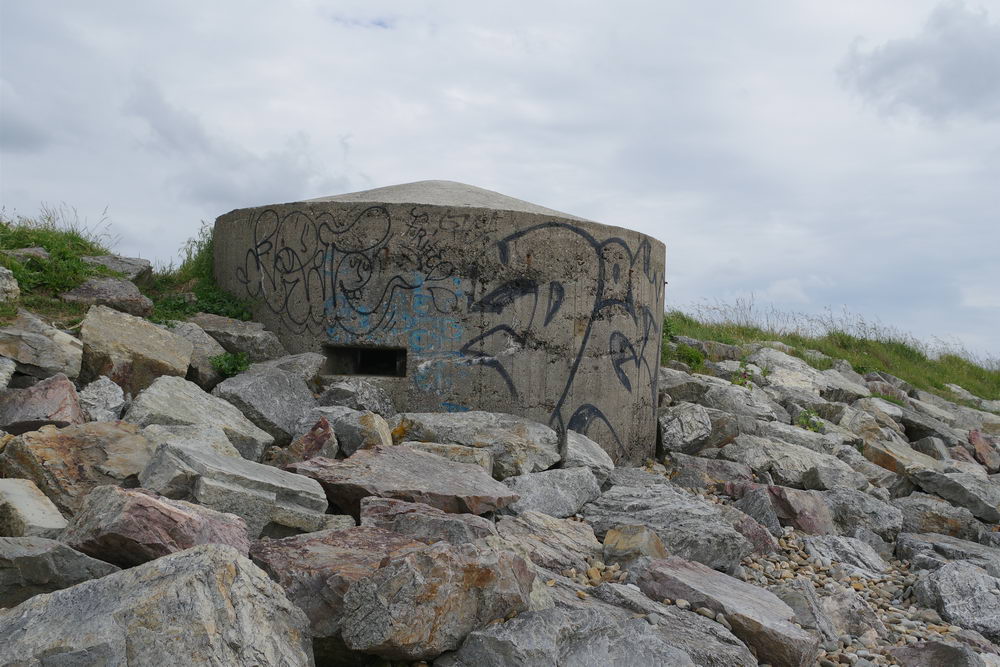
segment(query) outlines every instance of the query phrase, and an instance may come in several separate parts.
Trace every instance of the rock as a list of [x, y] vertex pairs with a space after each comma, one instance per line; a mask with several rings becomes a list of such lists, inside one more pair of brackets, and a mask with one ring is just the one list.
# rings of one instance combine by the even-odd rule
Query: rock
[[189, 341], [192, 345], [192, 350], [189, 367], [185, 378], [193, 382], [206, 391], [210, 391], [225, 378], [213, 365], [211, 359], [225, 354], [225, 349], [213, 338], [197, 325], [191, 322], [170, 321], [170, 330], [175, 334]]
[[770, 493], [766, 487], [758, 486], [748, 491], [733, 504], [735, 508], [750, 516], [767, 529], [769, 533], [776, 537], [781, 537], [784, 533]]
[[527, 511], [517, 516], [501, 518], [496, 525], [497, 531], [503, 540], [502, 547], [520, 554], [539, 566], [558, 572], [572, 568], [582, 573], [589, 567], [587, 558], [601, 558], [602, 548], [595, 536], [593, 529], [586, 523], [564, 519], [558, 519], [535, 511]]
[[890, 648], [887, 652], [897, 663], [906, 667], [938, 667], [945, 665], [951, 667], [987, 667], [987, 663], [981, 658], [977, 652], [966, 646], [959, 644], [947, 643], [943, 641], [932, 640], [916, 643], [912, 645]]
[[910, 473], [910, 478], [926, 492], [935, 494], [960, 507], [964, 507], [977, 517], [990, 523], [1000, 523], [1000, 486], [978, 476], [965, 473], [941, 473], [930, 470], [918, 470]]
[[932, 470], [942, 470], [943, 466], [935, 459], [916, 451], [902, 442], [885, 440], [876, 442], [865, 442], [862, 452], [867, 459], [880, 466], [897, 474], [905, 474], [909, 468], [924, 468]]
[[506, 508], [517, 515], [529, 509], [560, 518], [571, 516], [577, 513], [583, 505], [595, 499], [602, 494], [593, 473], [587, 468], [571, 468], [569, 469], [557, 469], [505, 478], [503, 483], [521, 497]]
[[937, 460], [942, 461], [951, 458], [949, 453], [948, 448], [940, 438], [932, 437], [928, 437], [915, 441], [911, 446], [914, 450]]
[[339, 454], [339, 446], [335, 433], [326, 418], [321, 418], [306, 434], [297, 438], [287, 447], [270, 446], [260, 462], [281, 468], [292, 463], [304, 461], [319, 456], [333, 459]]
[[0, 356], [0, 391], [1, 391], [7, 388], [17, 368], [17, 364], [11, 359]]
[[806, 471], [802, 477], [803, 488], [807, 490], [829, 490], [843, 488], [861, 490], [867, 488], [869, 482], [863, 475], [853, 470], [841, 468], [832, 468], [824, 466], [816, 466]]
[[493, 461], [492, 456], [488, 450], [465, 446], [426, 442], [404, 441], [398, 444], [403, 446], [437, 455], [452, 461], [477, 465], [483, 468], [489, 475], [493, 475]]
[[[244, 372], [220, 382], [212, 391], [212, 395], [225, 400], [240, 410], [253, 424], [273, 437], [275, 446], [287, 446], [295, 436], [299, 436], [298, 425], [309, 412], [315, 403], [312, 393], [304, 380], [293, 374], [279, 369], [265, 367], [252, 372]], [[312, 419], [310, 427], [317, 421]]]
[[143, 426], [151, 424], [217, 426], [225, 432], [230, 441], [243, 457], [253, 461], [258, 460], [267, 446], [273, 443], [273, 437], [253, 424], [234, 406], [226, 401], [205, 392], [196, 385], [179, 377], [164, 376], [158, 379], [136, 397], [123, 420]]
[[489, 477], [479, 466], [452, 462], [437, 456], [408, 448], [379, 446], [358, 451], [348, 459], [338, 460], [315, 458], [288, 466], [289, 471], [320, 481], [331, 504], [358, 518], [360, 499], [372, 495], [426, 504], [448, 512], [481, 514], [505, 507], [518, 498], [509, 488]]
[[58, 374], [23, 389], [10, 389], [0, 392], [0, 428], [9, 433], [17, 435], [49, 425], [60, 427], [83, 423], [85, 418], [79, 404], [79, 398], [74, 385], [65, 375]]
[[760, 661], [778, 665], [811, 665], [818, 653], [818, 638], [792, 624], [794, 613], [791, 608], [770, 592], [715, 571], [703, 565], [675, 557], [656, 561], [638, 579], [639, 588], [649, 597], [688, 600], [693, 608], [705, 607], [716, 613], [723, 613], [732, 627], [733, 633], [751, 647]]
[[134, 395], [151, 385], [159, 376], [178, 376], [182, 378], [186, 375], [193, 348], [190, 342], [168, 330], [159, 327], [141, 318], [126, 314], [98, 304], [90, 308], [81, 326], [81, 338], [84, 346], [81, 373], [81, 380], [89, 381], [105, 375], [128, 392]]
[[84, 256], [80, 258], [83, 262], [93, 265], [100, 265], [110, 270], [123, 275], [125, 279], [137, 284], [148, 281], [152, 276], [152, 264], [146, 259], [125, 257], [114, 255], [103, 255], [101, 256]]
[[832, 511], [826, 499], [824, 492], [804, 491], [777, 486], [769, 486], [767, 490], [776, 514], [781, 524], [791, 526], [803, 532], [816, 535], [829, 534], [834, 534], [838, 532]]
[[909, 408], [902, 408], [902, 414], [900, 421], [904, 428], [907, 439], [912, 442], [927, 437], [936, 437], [942, 439], [947, 446], [954, 446], [962, 444], [966, 439], [945, 423], [935, 418]]
[[568, 469], [570, 468], [585, 467], [590, 469], [597, 481], [598, 485], [602, 486], [615, 466], [611, 458], [598, 443], [575, 431], [567, 430], [566, 435], [565, 454], [562, 460], [561, 466]]
[[968, 437], [968, 441], [974, 450], [975, 459], [985, 467], [989, 473], [995, 473], [1000, 471], [1000, 453], [996, 439], [990, 437], [985, 435], [976, 429], [969, 431]]
[[[55, 540], [38, 537], [0, 537], [0, 607], [13, 607], [36, 595], [49, 593], [116, 572], [119, 568], [87, 556]], [[4, 627], [5, 613], [0, 609], [0, 628]], [[4, 633], [6, 643], [16, 638]], [[5, 649], [0, 644], [0, 657], [4, 656]], [[14, 658], [14, 654], [6, 654], [8, 658]], [[3, 664], [13, 664], [5, 660]]]
[[313, 664], [305, 614], [286, 599], [280, 587], [232, 547], [204, 545], [22, 603], [17, 609], [0, 614], [0, 634], [8, 639], [0, 648], [0, 663], [71, 665], [95, 664], [269, 665], [305, 666]]
[[384, 389], [370, 381], [362, 378], [343, 378], [328, 386], [319, 397], [317, 403], [322, 406], [341, 406], [350, 408], [357, 411], [370, 411], [388, 420], [395, 415], [396, 411], [391, 399]]
[[837, 371], [818, 371], [802, 360], [774, 349], [764, 348], [748, 356], [747, 361], [760, 367], [771, 369], [767, 377], [770, 384], [794, 388], [816, 393], [828, 401], [850, 402], [870, 395], [869, 390], [864, 386], [850, 380]]
[[94, 422], [60, 429], [50, 426], [21, 435], [9, 442], [0, 454], [0, 476], [12, 478], [31, 479], [65, 516], [71, 516], [79, 510], [86, 495], [95, 487], [108, 484], [135, 486], [139, 474], [148, 463], [153, 453], [152, 443], [145, 439], [135, 425], [118, 422], [110, 423]]
[[812, 468], [819, 467], [850, 473], [851, 468], [833, 456], [816, 452], [797, 445], [753, 436], [741, 435], [721, 450], [723, 458], [746, 465], [758, 474], [769, 473], [776, 483], [801, 489], [804, 474]]
[[612, 471], [605, 485], [605, 489], [616, 486], [644, 487], [660, 485], [671, 485], [670, 480], [664, 475], [659, 473], [655, 473], [643, 468], [627, 467], [620, 467]]
[[848, 488], [836, 488], [823, 493], [823, 499], [830, 508], [837, 528], [842, 535], [851, 534], [856, 527], [866, 527], [883, 539], [890, 542], [894, 541], [902, 525], [902, 514], [901, 510], [870, 495]]
[[293, 374], [299, 377], [309, 386], [310, 390], [319, 390], [320, 386], [319, 380], [321, 371], [328, 361], [324, 355], [314, 352], [308, 352], [299, 354], [288, 355], [265, 361], [261, 361], [251, 364], [249, 372], [273, 368]]
[[720, 503], [717, 507], [721, 515], [732, 527], [749, 541], [753, 548], [753, 552], [762, 555], [778, 551], [778, 545], [768, 528], [738, 508]]
[[753, 481], [753, 474], [749, 467], [743, 464], [719, 459], [719, 460], [690, 456], [676, 452], [670, 455], [668, 466], [670, 482], [674, 485], [684, 488], [691, 488], [710, 489], [730, 481]]
[[923, 534], [904, 533], [900, 535], [896, 545], [897, 558], [910, 560], [914, 569], [935, 569], [947, 563], [955, 561], [965, 561], [982, 568], [995, 577], [1000, 577], [1000, 548], [995, 548], [949, 536], [931, 533]]
[[20, 290], [19, 285], [12, 271], [5, 267], [0, 267], [0, 303], [13, 303], [19, 300], [20, 296]]
[[686, 372], [675, 370], [665, 367], [661, 367], [658, 372], [658, 390], [660, 394], [668, 394], [675, 403], [685, 402], [698, 403], [713, 384], [720, 384], [726, 381], [704, 376], [697, 376]]
[[17, 371], [42, 379], [61, 373], [72, 379], [80, 374], [83, 351], [83, 346], [80, 340], [73, 336], [47, 324], [31, 313], [21, 309], [10, 328], [0, 329], [0, 355], [14, 360], [17, 364]]
[[240, 453], [232, 444], [222, 428], [214, 425], [172, 425], [152, 424], [141, 429], [142, 435], [152, 443], [154, 449], [161, 444], [172, 444], [195, 450], [210, 451], [223, 456], [241, 457]]
[[669, 407], [660, 409], [657, 420], [658, 424], [658, 437], [660, 446], [664, 451], [696, 454], [702, 447], [712, 433], [712, 424], [711, 419], [707, 411], [703, 406], [692, 403], [682, 402]]
[[621, 525], [607, 531], [604, 538], [603, 549], [604, 562], [626, 564], [643, 556], [654, 559], [668, 558], [668, 554], [662, 541], [655, 531], [644, 525]]
[[121, 388], [107, 377], [103, 376], [85, 386], [78, 394], [79, 404], [85, 415], [91, 421], [115, 421], [119, 419], [126, 405], [126, 398]]
[[0, 537], [32, 537], [57, 538], [67, 524], [55, 505], [45, 496], [30, 479], [0, 479]]
[[372, 412], [359, 412], [346, 407], [330, 406], [315, 408], [305, 414], [296, 429], [296, 433], [303, 433], [310, 423], [322, 417], [327, 418], [337, 437], [341, 452], [348, 457], [361, 449], [369, 449], [376, 446], [391, 446], [393, 442], [388, 423], [380, 416]]
[[231, 546], [243, 555], [247, 555], [250, 544], [246, 523], [239, 517], [182, 501], [163, 498], [143, 489], [124, 489], [112, 486], [99, 486], [90, 492], [60, 539], [78, 551], [122, 567], [130, 567], [202, 544], [222, 544]]
[[[714, 667], [755, 667], [758, 663], [744, 644], [721, 624], [677, 607], [656, 602], [643, 595], [635, 586], [606, 583], [592, 589], [593, 598], [615, 606], [623, 611], [645, 615], [650, 622], [655, 616], [661, 619], [656, 625], [657, 633], [669, 644], [685, 651], [699, 666]], [[606, 615], [610, 615], [605, 609], [601, 609]], [[626, 660], [624, 664], [636, 664]]]
[[37, 246], [35, 247], [30, 247], [0, 251], [4, 254], [12, 257], [20, 262], [24, 263], [31, 259], [44, 260], [48, 260], [52, 257], [44, 247]]
[[789, 418], [782, 408], [772, 401], [765, 393], [755, 386], [745, 387], [725, 383], [711, 386], [697, 402], [701, 405], [723, 411], [733, 415], [750, 417], [757, 420], [783, 420], [788, 423]]
[[383, 560], [411, 551], [426, 548], [426, 544], [371, 525], [337, 530], [327, 530], [273, 540], [264, 539], [252, 545], [250, 553], [253, 561], [281, 585], [289, 599], [304, 611], [309, 620], [311, 635], [317, 639], [317, 652], [334, 653], [347, 651], [340, 640], [341, 622], [344, 610], [344, 596], [353, 583], [375, 571]]
[[434, 662], [442, 667], [498, 667], [540, 665], [578, 665], [582, 667], [596, 667], [606, 665], [667, 665], [680, 667], [707, 663], [695, 663], [687, 653], [672, 645], [645, 620], [639, 618], [620, 620], [592, 609], [573, 612], [563, 609], [552, 608], [523, 614], [513, 619], [472, 632], [456, 653]]
[[468, 543], [480, 538], [498, 535], [497, 529], [492, 521], [476, 515], [448, 513], [421, 503], [413, 503], [387, 498], [369, 496], [362, 499], [360, 505], [360, 525], [384, 529], [429, 544], [442, 540], [457, 545]]
[[820, 604], [826, 616], [839, 636], [847, 635], [858, 636], [873, 629], [879, 637], [886, 637], [888, 633], [887, 629], [874, 609], [857, 593], [853, 590], [843, 590], [820, 599]]
[[70, 291], [60, 294], [60, 299], [66, 302], [90, 306], [97, 305], [106, 306], [133, 315], [143, 317], [150, 315], [153, 309], [153, 303], [149, 298], [144, 296], [132, 282], [116, 278], [104, 277], [100, 278], [92, 278]]
[[233, 457], [222, 456], [213, 452], [196, 450], [171, 444], [157, 446], [155, 454], [139, 476], [142, 487], [174, 499], [191, 501], [218, 511], [235, 514], [246, 521], [251, 539], [262, 535], [282, 537], [299, 532], [309, 532], [326, 528], [327, 501], [321, 487], [313, 480], [268, 466]]
[[989, 575], [985, 570], [970, 563], [962, 562], [952, 562], [921, 576], [914, 588], [914, 593], [919, 604], [936, 610], [944, 620], [960, 627], [977, 631], [993, 642], [1000, 642], [1000, 579]]
[[199, 326], [224, 347], [227, 352], [234, 354], [245, 353], [252, 362], [266, 361], [284, 356], [288, 353], [275, 334], [265, 330], [263, 324], [256, 322], [247, 322], [208, 313], [200, 313], [188, 319]]
[[848, 576], [854, 576], [869, 579], [880, 579], [889, 570], [889, 566], [872, 547], [861, 540], [849, 537], [827, 535], [807, 537], [803, 540], [806, 550], [809, 555], [822, 561], [827, 560], [837, 562]]
[[619, 525], [645, 525], [657, 533], [670, 553], [690, 559], [725, 572], [734, 572], [739, 565], [741, 559], [752, 551], [752, 545], [726, 521], [714, 505], [683, 493], [669, 486], [659, 485], [645, 488], [629, 487], [613, 487], [583, 509], [584, 518], [592, 525], [597, 536], [602, 538], [607, 531]]
[[395, 443], [411, 440], [461, 445], [489, 449], [494, 461], [494, 478], [501, 479], [516, 475], [547, 470], [560, 460], [559, 441], [557, 434], [549, 427], [523, 418], [510, 415], [477, 411], [458, 413], [402, 413], [397, 415], [392, 425], [392, 436]]
[[969, 510], [963, 507], [957, 507], [938, 497], [918, 492], [914, 492], [908, 496], [893, 500], [892, 504], [903, 513], [901, 532], [914, 533], [936, 533], [956, 537], [965, 540], [978, 540], [984, 528], [975, 518]]
[[793, 609], [795, 621], [805, 629], [818, 633], [823, 640], [836, 640], [840, 633], [834, 628], [833, 624], [821, 605], [812, 583], [806, 577], [796, 577], [784, 583], [769, 587], [770, 591]]
[[511, 553], [466, 544], [459, 547], [440, 542], [425, 549], [392, 557], [371, 574], [353, 583], [345, 595], [341, 631], [345, 644], [351, 649], [399, 660], [413, 660], [433, 658], [445, 651], [458, 648], [468, 634], [492, 621], [526, 610], [534, 577], [534, 570], [528, 561]]

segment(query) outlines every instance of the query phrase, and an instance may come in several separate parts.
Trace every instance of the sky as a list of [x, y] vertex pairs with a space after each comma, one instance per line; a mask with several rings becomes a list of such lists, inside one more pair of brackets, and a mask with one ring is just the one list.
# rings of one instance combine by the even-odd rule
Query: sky
[[362, 1], [164, 0], [0, 0], [0, 202], [6, 215], [36, 215], [43, 205], [72, 211], [92, 225], [107, 219], [120, 253], [168, 264], [203, 223], [235, 208], [305, 199], [425, 179], [457, 180], [583, 217], [648, 233], [667, 244], [667, 308], [752, 301], [758, 307], [811, 314], [845, 310], [929, 341], [935, 338], [963, 345], [975, 354], [1000, 359], [1000, 3], [851, 0], [816, 2], [624, 0], [612, 3], [439, 0]]

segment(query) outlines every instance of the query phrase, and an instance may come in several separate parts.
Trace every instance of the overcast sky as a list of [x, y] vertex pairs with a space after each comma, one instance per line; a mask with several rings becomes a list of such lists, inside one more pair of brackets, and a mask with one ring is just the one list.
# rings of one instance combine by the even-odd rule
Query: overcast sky
[[668, 245], [667, 307], [753, 296], [758, 304], [805, 312], [846, 309], [922, 337], [956, 338], [979, 353], [1000, 358], [1000, 5], [912, 0], [843, 0], [839, 2], [576, 1], [270, 1], [0, 0], [0, 201], [8, 214], [35, 215], [42, 203], [69, 205], [94, 222], [106, 207], [122, 252], [167, 263], [200, 225], [234, 208], [317, 197], [423, 179], [458, 180], [602, 222], [638, 229]]

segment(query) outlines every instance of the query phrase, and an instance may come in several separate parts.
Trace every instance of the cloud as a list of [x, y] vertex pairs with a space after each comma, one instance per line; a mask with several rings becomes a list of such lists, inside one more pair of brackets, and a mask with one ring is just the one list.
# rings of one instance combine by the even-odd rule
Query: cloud
[[890, 40], [879, 46], [866, 51], [856, 42], [840, 69], [840, 75], [846, 84], [888, 115], [911, 110], [935, 121], [965, 116], [994, 122], [1000, 113], [1000, 24], [993, 23], [985, 9], [974, 10], [959, 2], [950, 2], [938, 6], [932, 11], [921, 32], [913, 37]]
[[49, 142], [49, 137], [37, 123], [31, 120], [29, 112], [26, 108], [22, 99], [8, 82], [0, 80], [0, 106], [3, 110], [0, 114], [0, 149], [7, 151], [22, 152], [35, 152], [44, 148]]

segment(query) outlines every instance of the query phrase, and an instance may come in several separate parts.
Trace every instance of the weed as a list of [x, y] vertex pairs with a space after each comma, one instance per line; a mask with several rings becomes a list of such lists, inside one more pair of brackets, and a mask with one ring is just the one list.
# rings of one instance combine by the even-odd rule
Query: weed
[[738, 371], [733, 374], [731, 378], [731, 382], [736, 385], [745, 387], [750, 385], [753, 380], [753, 375], [749, 369], [746, 361], [741, 359]]
[[674, 358], [688, 365], [694, 371], [703, 370], [705, 358], [703, 354], [697, 349], [685, 344], [679, 344], [674, 353]]
[[235, 354], [227, 352], [220, 355], [210, 358], [210, 363], [215, 370], [226, 377], [231, 377], [247, 370], [250, 366], [250, 360], [246, 353], [241, 352]]
[[902, 400], [894, 396], [873, 392], [871, 395], [872, 398], [877, 398], [887, 402], [895, 404], [902, 407], [908, 407], [906, 403]]
[[800, 412], [796, 418], [795, 424], [800, 427], [807, 430], [818, 433], [823, 433], [825, 429], [816, 412], [807, 409]]

